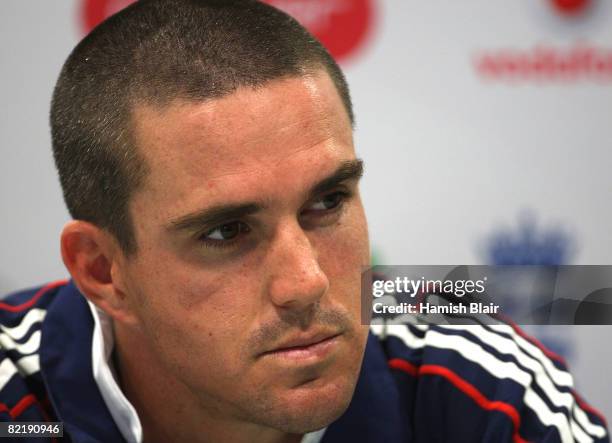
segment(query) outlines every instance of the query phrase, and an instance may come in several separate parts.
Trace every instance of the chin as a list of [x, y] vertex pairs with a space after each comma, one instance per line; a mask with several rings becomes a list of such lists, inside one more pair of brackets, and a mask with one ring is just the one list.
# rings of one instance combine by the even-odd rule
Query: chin
[[284, 373], [289, 378], [283, 379], [283, 371], [271, 380], [271, 384], [261, 385], [259, 389], [242, 402], [242, 409], [252, 422], [292, 434], [302, 434], [324, 428], [339, 418], [347, 409], [352, 399], [360, 371], [367, 330], [357, 341], [350, 340], [335, 359], [334, 363], [322, 370], [310, 370], [299, 373], [298, 377], [292, 376], [290, 371]]
[[301, 434], [321, 429], [329, 425], [341, 416], [349, 406], [354, 392], [357, 376], [346, 376], [341, 379], [328, 382], [321, 380], [315, 380], [292, 390], [283, 399], [277, 406], [278, 416], [273, 419], [275, 428], [288, 433]]

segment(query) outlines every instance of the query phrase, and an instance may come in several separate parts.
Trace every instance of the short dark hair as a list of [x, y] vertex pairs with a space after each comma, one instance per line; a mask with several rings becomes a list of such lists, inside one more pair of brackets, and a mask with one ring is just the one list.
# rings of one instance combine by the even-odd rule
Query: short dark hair
[[53, 94], [50, 116], [53, 150], [66, 204], [72, 217], [90, 222], [109, 231], [128, 255], [137, 251], [133, 225], [128, 208], [129, 199], [147, 174], [147, 166], [136, 148], [131, 132], [131, 113], [135, 104], [142, 103], [164, 106], [174, 99], [199, 100], [220, 98], [244, 86], [256, 87], [278, 78], [301, 76], [318, 69], [324, 69], [333, 81], [352, 124], [354, 120], [348, 87], [341, 70], [327, 51], [307, 30], [287, 14], [256, 0], [141, 0], [111, 17], [97, 27], [76, 46], [63, 66]]

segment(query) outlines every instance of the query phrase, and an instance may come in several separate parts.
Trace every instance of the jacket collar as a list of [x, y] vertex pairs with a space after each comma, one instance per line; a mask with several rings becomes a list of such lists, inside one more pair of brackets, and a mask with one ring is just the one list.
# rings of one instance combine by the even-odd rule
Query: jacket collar
[[40, 356], [41, 371], [46, 388], [59, 420], [63, 421], [67, 432], [75, 442], [87, 441], [120, 442], [125, 441], [112, 418], [93, 377], [92, 362], [92, 340], [94, 324], [90, 309], [85, 299], [71, 280], [68, 285], [61, 289], [49, 307], [42, 329]]

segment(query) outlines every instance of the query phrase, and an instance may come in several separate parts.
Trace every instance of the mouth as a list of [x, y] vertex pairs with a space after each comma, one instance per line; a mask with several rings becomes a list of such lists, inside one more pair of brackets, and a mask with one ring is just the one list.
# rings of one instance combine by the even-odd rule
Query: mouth
[[298, 337], [288, 341], [268, 351], [262, 353], [260, 356], [265, 357], [269, 357], [299, 362], [302, 361], [322, 359], [331, 353], [336, 348], [340, 341], [341, 333], [327, 333], [325, 334], [318, 334], [308, 337]]

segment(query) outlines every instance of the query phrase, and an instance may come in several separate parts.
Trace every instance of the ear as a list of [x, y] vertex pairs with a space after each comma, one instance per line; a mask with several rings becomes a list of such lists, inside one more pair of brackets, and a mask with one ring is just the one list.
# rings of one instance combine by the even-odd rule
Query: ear
[[66, 223], [61, 235], [61, 252], [64, 263], [80, 291], [92, 302], [118, 322], [133, 325], [137, 324], [137, 319], [130, 308], [130, 303], [120, 271], [123, 257], [123, 253], [113, 236], [106, 231], [88, 222], [77, 220]]

